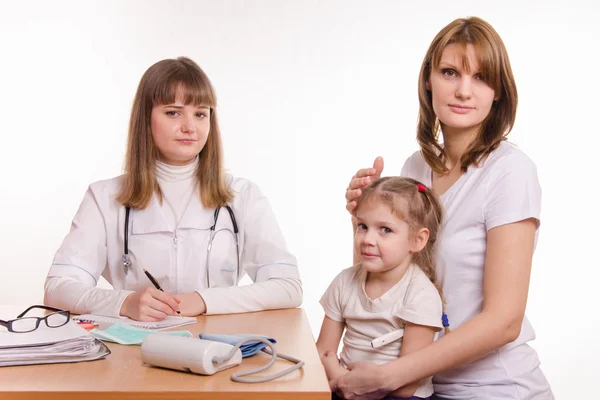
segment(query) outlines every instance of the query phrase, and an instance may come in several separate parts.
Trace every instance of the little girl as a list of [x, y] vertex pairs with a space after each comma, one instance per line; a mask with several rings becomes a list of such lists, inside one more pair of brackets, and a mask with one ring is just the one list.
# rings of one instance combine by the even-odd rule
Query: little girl
[[[420, 349], [432, 343], [442, 326], [448, 326], [443, 310], [441, 293], [436, 283], [434, 252], [442, 215], [442, 207], [437, 197], [422, 184], [413, 179], [401, 177], [386, 177], [378, 180], [364, 190], [357, 202], [354, 251], [359, 263], [342, 271], [330, 285], [320, 301], [326, 313], [317, 342], [318, 348], [329, 382], [348, 372], [347, 367], [353, 363], [361, 361], [383, 364]], [[430, 377], [401, 388], [391, 393], [389, 398], [428, 399], [434, 393]], [[344, 343], [340, 359], [336, 355], [343, 333]]]

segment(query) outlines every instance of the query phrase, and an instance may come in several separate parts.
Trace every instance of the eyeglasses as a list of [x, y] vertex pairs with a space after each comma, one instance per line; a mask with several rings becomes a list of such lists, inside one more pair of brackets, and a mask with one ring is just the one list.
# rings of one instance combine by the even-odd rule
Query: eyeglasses
[[[70, 312], [68, 311], [46, 306], [35, 305], [30, 307], [23, 312], [15, 319], [7, 321], [0, 320], [0, 326], [3, 326], [7, 328], [9, 332], [20, 333], [24, 333], [31, 332], [37, 329], [43, 320], [47, 326], [51, 328], [56, 328], [64, 325], [68, 323], [70, 319]], [[43, 317], [23, 317], [33, 309], [41, 309], [49, 311], [53, 312]]]

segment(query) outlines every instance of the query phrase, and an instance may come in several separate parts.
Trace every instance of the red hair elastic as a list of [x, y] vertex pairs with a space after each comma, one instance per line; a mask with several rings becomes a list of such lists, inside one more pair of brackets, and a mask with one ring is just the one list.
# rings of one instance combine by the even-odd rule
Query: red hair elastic
[[418, 184], [417, 185], [418, 191], [423, 193], [427, 191], [427, 190], [426, 186], [420, 183]]

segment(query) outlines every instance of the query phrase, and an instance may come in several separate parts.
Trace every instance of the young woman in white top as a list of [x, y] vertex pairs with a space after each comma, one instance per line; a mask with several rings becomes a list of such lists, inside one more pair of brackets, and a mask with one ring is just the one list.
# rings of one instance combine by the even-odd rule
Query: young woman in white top
[[[421, 149], [407, 160], [401, 174], [421, 181], [439, 195], [444, 207], [445, 218], [439, 240], [436, 267], [446, 302], [446, 310], [452, 331], [429, 346], [381, 366], [361, 362], [350, 367], [351, 371], [334, 382], [334, 388], [348, 399], [375, 399], [432, 374], [436, 396], [442, 399], [464, 399], [491, 400], [498, 399], [543, 400], [554, 399], [550, 387], [539, 366], [540, 362], [535, 351], [526, 343], [536, 336], [525, 314], [532, 258], [540, 222], [541, 192], [534, 163], [519, 149], [505, 140], [513, 125], [517, 107], [517, 92], [507, 53], [501, 38], [489, 24], [478, 18], [456, 19], [437, 34], [424, 57], [419, 79], [420, 110], [417, 137]], [[384, 160], [377, 158], [372, 168], [359, 170], [352, 179], [346, 194], [348, 210], [352, 211], [362, 189], [381, 174]]]
[[[295, 257], [288, 251], [282, 234], [267, 200], [253, 182], [228, 175], [224, 171], [220, 131], [217, 120], [215, 92], [207, 76], [191, 59], [182, 57], [159, 61], [148, 69], [141, 79], [132, 107], [124, 175], [91, 184], [73, 221], [71, 229], [55, 256], [45, 284], [45, 304], [79, 313], [91, 313], [109, 316], [124, 316], [143, 321], [156, 321], [178, 312], [191, 317], [200, 314], [237, 313], [299, 306], [302, 301], [302, 288]], [[245, 272], [255, 282], [251, 285], [236, 286]], [[114, 290], [96, 287], [101, 275], [112, 285]], [[163, 291], [156, 289], [144, 271], [149, 272]]]
[[[367, 361], [381, 365], [416, 351], [432, 343], [437, 333], [447, 321], [443, 322], [443, 307], [439, 289], [436, 285], [435, 248], [442, 217], [442, 207], [436, 196], [422, 184], [414, 179], [401, 177], [386, 177], [378, 180], [364, 190], [357, 202], [355, 223], [354, 252], [359, 263], [342, 271], [330, 285], [321, 300], [325, 315], [317, 343], [317, 347], [329, 381], [333, 381], [348, 372], [347, 367], [356, 361]], [[433, 392], [431, 376], [396, 390], [390, 394], [395, 399], [429, 399]], [[336, 354], [343, 333], [344, 344], [339, 361]]]

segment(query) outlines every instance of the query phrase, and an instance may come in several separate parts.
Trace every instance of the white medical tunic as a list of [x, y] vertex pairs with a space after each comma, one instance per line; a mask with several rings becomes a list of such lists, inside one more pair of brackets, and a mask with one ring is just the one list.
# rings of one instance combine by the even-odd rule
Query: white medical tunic
[[[455, 329], [481, 312], [483, 305], [483, 283], [487, 232], [494, 227], [533, 218], [539, 222], [541, 209], [541, 191], [535, 165], [521, 150], [507, 142], [503, 142], [478, 166], [472, 166], [440, 197], [446, 214], [438, 240], [437, 271], [446, 302], [445, 309], [449, 319], [451, 329]], [[482, 358], [436, 375], [433, 379], [435, 393], [446, 399], [462, 399], [493, 400], [497, 399], [550, 400], [553, 396], [547, 381], [539, 368], [540, 362], [535, 350], [526, 343], [536, 338], [534, 331], [526, 316], [522, 324], [520, 335], [516, 340], [490, 352]], [[406, 162], [401, 174], [415, 179], [432, 188], [432, 171], [419, 152], [415, 152]]]
[[[268, 200], [262, 195], [257, 186], [248, 180], [226, 176], [234, 195], [231, 205], [239, 230], [240, 271], [238, 273], [232, 222], [225, 207], [220, 210], [209, 262], [207, 254], [211, 227], [214, 223], [214, 209], [208, 209], [203, 206], [195, 186], [195, 163], [185, 171], [184, 187], [189, 196], [183, 200], [169, 194], [169, 179], [158, 180], [164, 195], [162, 205], [155, 194], [146, 209], [130, 209], [128, 246], [132, 267], [125, 271], [122, 261], [124, 247], [125, 207], [116, 201], [122, 177], [97, 182], [90, 185], [72, 223], [71, 229], [56, 254], [46, 280], [45, 291], [45, 303], [75, 312], [118, 316], [124, 299], [132, 292], [152, 285], [142, 269], [148, 270], [166, 292], [177, 294], [197, 291], [204, 298], [208, 314], [233, 313], [300, 306], [302, 299], [302, 287], [295, 257], [289, 252]], [[96, 288], [99, 277], [104, 277], [116, 290]], [[246, 286], [234, 286], [245, 273], [256, 283]], [[207, 284], [206, 263], [210, 265], [210, 289]]]

